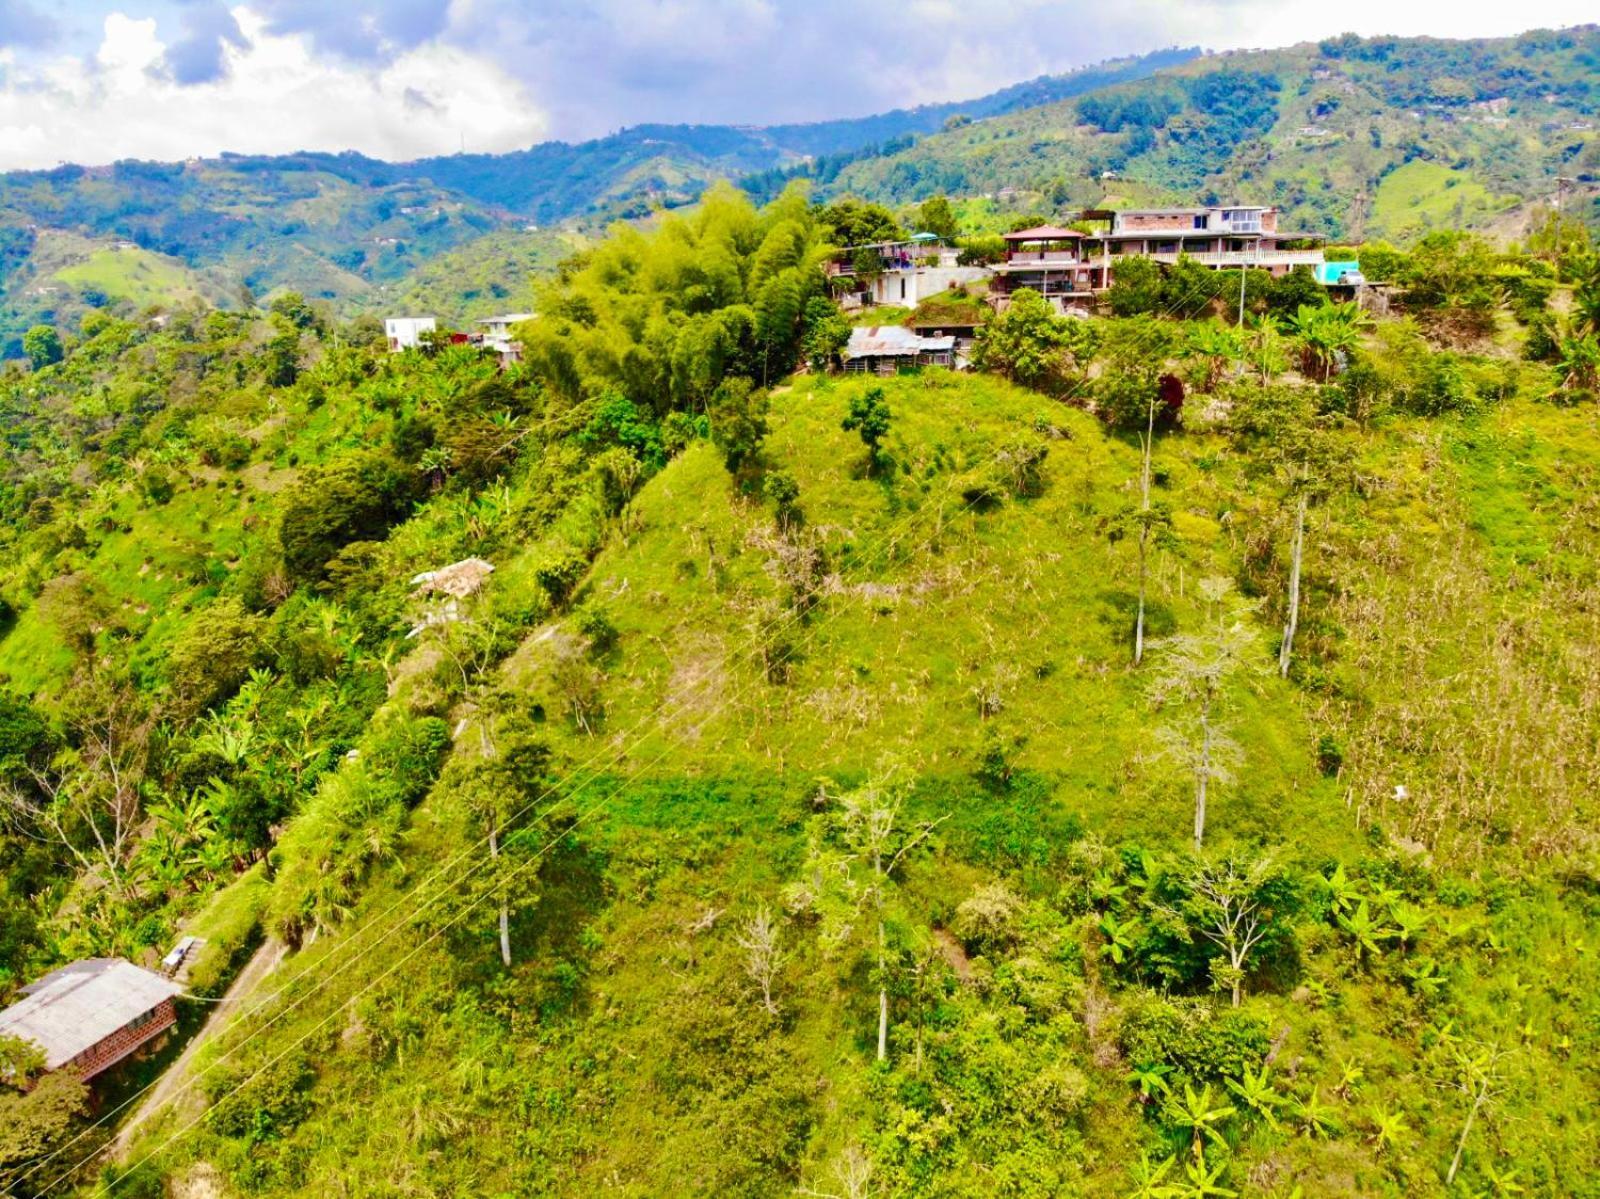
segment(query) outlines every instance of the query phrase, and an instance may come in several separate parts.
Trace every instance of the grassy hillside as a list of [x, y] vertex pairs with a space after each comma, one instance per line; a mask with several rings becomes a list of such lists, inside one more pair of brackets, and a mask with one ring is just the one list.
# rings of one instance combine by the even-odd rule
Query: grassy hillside
[[[178, 1177], [230, 1177], [247, 1193], [445, 1191], [778, 1194], [800, 1182], [826, 1189], [862, 1153], [890, 1193], [1124, 1195], [1151, 1140], [1129, 1073], [1149, 1037], [1229, 1038], [1247, 1058], [1270, 1050], [1280, 1087], [1302, 1103], [1217, 1143], [1234, 1176], [1291, 1181], [1316, 1194], [1436, 1194], [1464, 1109], [1442, 1088], [1449, 1036], [1499, 1041], [1503, 1112], [1540, 1092], [1539, 1113], [1495, 1122], [1495, 1151], [1473, 1173], [1581, 1194], [1577, 1164], [1593, 1151], [1583, 1059], [1591, 963], [1571, 949], [1593, 912], [1535, 872], [1525, 883], [1384, 844], [1359, 782], [1326, 777], [1313, 756], [1326, 701], [1263, 676], [1239, 694], [1240, 782], [1221, 793], [1214, 818], [1223, 843], [1264, 843], [1328, 874], [1341, 861], [1432, 912], [1420, 949], [1387, 967], [1330, 932], [1311, 935], [1290, 975], [1261, 981], [1241, 1014], [1212, 1016], [1180, 999], [1137, 998], [1093, 931], [1098, 889], [1141, 877], [1117, 845], [1159, 854], [1183, 843], [1191, 796], [1153, 750], [1144, 679], [1126, 665], [1129, 557], [1102, 534], [1137, 469], [1137, 453], [1081, 415], [995, 383], [928, 376], [891, 385], [893, 478], [864, 478], [859, 447], [837, 424], [865, 384], [798, 383], [775, 402], [769, 464], [799, 481], [807, 543], [824, 551], [817, 606], [788, 631], [788, 677], [772, 683], [759, 632], [781, 621], [789, 567], [769, 508], [742, 498], [711, 446], [693, 447], [644, 489], [587, 575], [578, 607], [608, 613], [616, 642], [594, 659], [601, 689], [591, 732], [567, 718], [557, 664], [585, 637], [575, 619], [534, 628], [491, 686], [513, 710], [542, 712], [574, 786], [541, 829], [539, 882], [519, 884], [512, 971], [496, 965], [492, 911], [441, 885], [476, 838], [449, 781], [418, 809], [400, 868], [379, 879], [348, 932], [304, 952], [281, 1002], [238, 1029], [207, 1084], [214, 1099], [264, 1065], [268, 1072], [183, 1138]], [[786, 924], [777, 1016], [763, 1014], [743, 972], [742, 927], [757, 907], [792, 905], [829, 814], [849, 788], [896, 770], [907, 788], [903, 821], [940, 821], [896, 888], [896, 927], [909, 972], [896, 995], [890, 1066], [873, 1067], [869, 976], [861, 956], [798, 913]], [[1361, 439], [1370, 497], [1330, 515], [1318, 537], [1329, 592], [1349, 584], [1373, 541], [1425, 560], [1440, 540], [1460, 554], [1451, 569], [1495, 576], [1499, 538], [1472, 526], [1487, 460], [1448, 451], [1464, 436], [1585, 439], [1589, 416], [1516, 404], [1462, 430], [1403, 420]], [[1225, 438], [1192, 434], [1160, 444], [1161, 492], [1179, 506], [1185, 546], [1159, 565], [1158, 633], [1203, 619], [1192, 580], [1209, 571], [1238, 572], [1261, 508]], [[1428, 678], [1394, 672], [1326, 693], [1352, 765], [1428, 789], [1391, 740], [1394, 715], [1427, 704]], [[1039, 496], [975, 510], [954, 484], [1018, 433], [1049, 439]], [[1350, 640], [1435, 642], [1460, 609], [1416, 619], [1413, 581], [1391, 608], [1319, 615], [1324, 633], [1351, 619]], [[1494, 650], [1467, 636], [1456, 669], [1489, 669]], [[990, 745], [1006, 746], [1008, 780], [984, 770]], [[1444, 971], [1441, 991], [1409, 981], [1419, 966]], [[1459, 603], [1495, 602], [1494, 583], [1480, 582]], [[1600, 463], [1590, 446], [1572, 465], [1592, 480]]]
[[[505, 373], [468, 348], [395, 355], [289, 298], [266, 316], [183, 310], [162, 329], [102, 316], [56, 365], [1, 375], [1, 643], [0, 987], [93, 953], [153, 961], [183, 933], [210, 940], [192, 989], [215, 999], [258, 941], [281, 940], [286, 962], [232, 1011], [173, 1100], [116, 1152], [105, 1144], [148, 1075], [131, 1072], [91, 1110], [70, 1077], [0, 1091], [0, 1179], [16, 1195], [595, 1194], [1051, 1196], [1592, 1194], [1596, 1139], [1595, 811], [1600, 456], [1587, 345], [1600, 274], [1446, 237], [1394, 261], [1395, 312], [1379, 322], [1257, 278], [1245, 329], [1218, 318], [1237, 281], [1174, 271], [1141, 315], [1069, 321], [1016, 304], [985, 327], [976, 372], [856, 378], [827, 370], [843, 322], [822, 295], [823, 217], [795, 190], [761, 212], [724, 188], [694, 212], [615, 232], [542, 289], [522, 368]], [[494, 567], [458, 597], [428, 592], [423, 572], [475, 557]], [[1148, 530], [1145, 657], [1134, 662], [1141, 530]], [[1280, 653], [1298, 576], [1298, 626], [1285, 669]], [[1153, 425], [1147, 504], [1139, 432]]]
[[[1342, 39], [1284, 49], [1211, 55], [1081, 99], [1000, 116], [929, 137], [899, 154], [847, 167], [829, 187], [880, 200], [903, 202], [940, 189], [958, 195], [1018, 190], [1017, 210], [1049, 210], [1100, 202], [1108, 170], [1175, 203], [1234, 198], [1282, 206], [1291, 225], [1350, 239], [1409, 237], [1433, 229], [1486, 227], [1505, 209], [1553, 194], [1558, 173], [1593, 182], [1600, 156], [1595, 138], [1597, 30], [1589, 27], [1496, 40]], [[1577, 205], [1595, 222], [1592, 186]]]

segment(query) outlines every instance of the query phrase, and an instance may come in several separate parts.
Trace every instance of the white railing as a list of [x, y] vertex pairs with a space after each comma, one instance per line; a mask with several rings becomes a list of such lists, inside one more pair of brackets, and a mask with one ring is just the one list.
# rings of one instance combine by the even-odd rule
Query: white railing
[[1074, 264], [1078, 262], [1078, 256], [1075, 251], [1061, 250], [1057, 251], [1008, 251], [1005, 262], [1015, 264], [1051, 263]]
[[[1212, 266], [1261, 266], [1315, 264], [1325, 261], [1321, 250], [1276, 250], [1260, 251], [1248, 250], [1244, 251], [1201, 252], [1186, 251], [1181, 255], [1202, 264]], [[1180, 253], [1175, 251], [1162, 251], [1143, 255], [1131, 254], [1112, 256], [1104, 261], [1114, 265], [1119, 260], [1136, 257], [1148, 257], [1162, 263], [1172, 263], [1178, 260]]]

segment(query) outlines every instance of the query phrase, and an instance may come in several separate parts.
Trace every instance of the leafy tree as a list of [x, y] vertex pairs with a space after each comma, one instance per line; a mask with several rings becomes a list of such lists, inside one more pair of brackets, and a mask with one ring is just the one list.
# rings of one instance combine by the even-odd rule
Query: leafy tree
[[1296, 909], [1296, 890], [1290, 874], [1270, 854], [1248, 860], [1233, 854], [1195, 862], [1184, 879], [1190, 895], [1184, 913], [1193, 927], [1223, 953], [1212, 973], [1218, 985], [1231, 993], [1232, 1006], [1239, 1007], [1251, 958], [1261, 946], [1288, 935], [1288, 923]]
[[190, 622], [173, 645], [168, 658], [168, 676], [172, 692], [174, 709], [181, 717], [191, 717], [228, 697], [246, 678], [263, 651], [264, 620], [247, 612], [237, 597], [224, 596], [211, 603], [200, 616]]
[[828, 370], [837, 360], [849, 341], [851, 330], [850, 322], [830, 300], [817, 295], [808, 301], [804, 318], [806, 332], [803, 341], [803, 351], [812, 371], [819, 373]]
[[287, 570], [297, 579], [314, 582], [322, 579], [329, 561], [340, 548], [353, 541], [379, 539], [404, 513], [413, 495], [414, 481], [390, 456], [372, 451], [357, 451], [310, 472], [297, 483], [286, 498], [280, 528], [280, 541]]
[[710, 400], [707, 411], [713, 441], [723, 450], [726, 466], [737, 478], [749, 464], [754, 464], [768, 431], [767, 419], [769, 404], [768, 392], [756, 387], [749, 378], [733, 377], [724, 380], [718, 387]]
[[948, 241], [954, 241], [960, 233], [954, 211], [947, 196], [941, 193], [930, 197], [922, 202], [918, 209], [917, 220], [919, 231], [932, 233]]
[[44, 1075], [28, 1092], [0, 1094], [0, 1183], [8, 1187], [25, 1187], [36, 1163], [54, 1153], [68, 1142], [80, 1118], [86, 1115], [90, 1107], [88, 1086], [69, 1069]]
[[848, 415], [840, 424], [843, 431], [856, 431], [868, 451], [869, 470], [876, 472], [883, 466], [885, 459], [882, 449], [882, 441], [889, 431], [892, 414], [888, 406], [884, 390], [880, 387], [873, 387], [852, 398]]
[[1155, 313], [1160, 310], [1162, 299], [1162, 275], [1160, 265], [1150, 258], [1141, 255], [1123, 257], [1112, 269], [1112, 284], [1107, 293], [1107, 301], [1114, 315], [1124, 317]]
[[1043, 390], [1059, 390], [1072, 374], [1086, 369], [1098, 345], [1098, 332], [1091, 323], [1058, 316], [1040, 293], [1024, 287], [1016, 292], [1005, 310], [983, 323], [978, 329], [972, 360], [979, 369], [993, 372], [1022, 385]]
[[891, 212], [880, 205], [860, 201], [852, 197], [844, 197], [822, 208], [818, 214], [818, 221], [828, 233], [831, 241], [838, 246], [857, 246], [883, 242], [903, 240], [906, 234]]
[[64, 349], [60, 336], [54, 327], [40, 324], [28, 329], [23, 336], [23, 351], [36, 371], [63, 361]]

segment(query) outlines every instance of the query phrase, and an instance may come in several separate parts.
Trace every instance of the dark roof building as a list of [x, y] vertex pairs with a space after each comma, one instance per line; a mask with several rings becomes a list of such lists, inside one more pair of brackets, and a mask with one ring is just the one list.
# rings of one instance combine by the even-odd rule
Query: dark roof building
[[44, 1052], [46, 1070], [72, 1068], [85, 1079], [92, 1078], [156, 1038], [177, 1021], [173, 999], [184, 991], [179, 984], [119, 958], [99, 958], [76, 962], [58, 969], [22, 989], [23, 999], [0, 1012], [0, 1033], [34, 1043]]

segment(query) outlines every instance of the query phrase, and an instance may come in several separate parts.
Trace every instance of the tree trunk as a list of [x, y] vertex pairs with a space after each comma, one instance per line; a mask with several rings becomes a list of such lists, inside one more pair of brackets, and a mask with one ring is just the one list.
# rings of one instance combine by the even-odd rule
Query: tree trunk
[[1143, 455], [1141, 481], [1141, 508], [1138, 553], [1138, 603], [1135, 634], [1134, 663], [1137, 667], [1141, 662], [1144, 644], [1147, 580], [1147, 551], [1149, 536], [1149, 524], [1152, 446], [1155, 405], [1152, 400], [1147, 407], [1147, 428], [1143, 441]]
[[1447, 1187], [1453, 1184], [1461, 1162], [1465, 1145], [1474, 1122], [1477, 1112], [1483, 1101], [1484, 1093], [1481, 1089], [1474, 1099], [1457, 1144], [1454, 1156], [1447, 1175]]
[[[499, 945], [503, 964], [508, 968], [512, 966], [513, 962], [509, 933], [509, 898], [505, 892], [503, 883], [497, 877], [496, 885], [500, 890], [498, 920]], [[499, 855], [497, 830], [492, 824], [489, 831], [489, 845], [492, 860], [498, 862]], [[497, 866], [494, 873], [499, 873]]]
[[1211, 767], [1211, 756], [1213, 733], [1210, 720], [1211, 698], [1208, 692], [1204, 700], [1201, 712], [1202, 742], [1200, 759], [1196, 775], [1196, 803], [1194, 825], [1194, 844], [1197, 852], [1202, 849], [1206, 818], [1207, 793]]
[[1304, 532], [1308, 500], [1307, 494], [1303, 490], [1298, 498], [1292, 545], [1287, 619], [1279, 657], [1280, 676], [1286, 678], [1289, 672], [1294, 639], [1297, 631], [1303, 554]]
[[878, 923], [878, 970], [880, 982], [877, 1051], [877, 1061], [886, 1061], [887, 1053], [888, 1011], [886, 970], [885, 931], [881, 917]]

